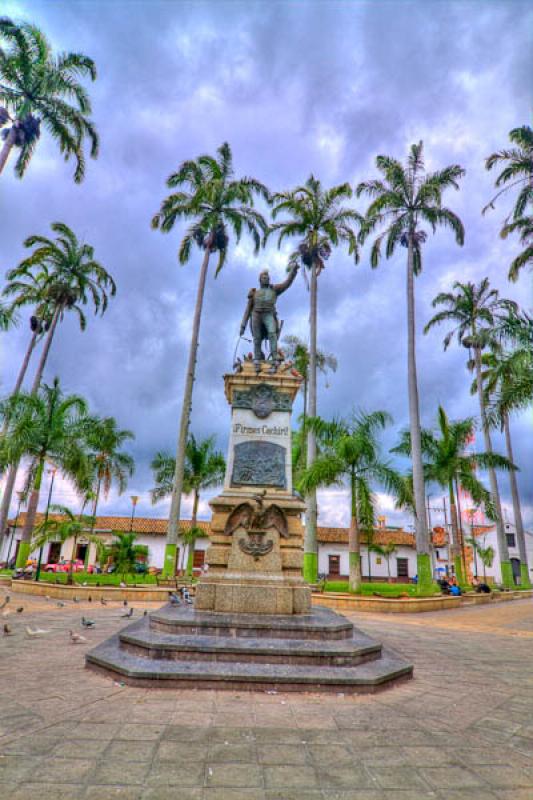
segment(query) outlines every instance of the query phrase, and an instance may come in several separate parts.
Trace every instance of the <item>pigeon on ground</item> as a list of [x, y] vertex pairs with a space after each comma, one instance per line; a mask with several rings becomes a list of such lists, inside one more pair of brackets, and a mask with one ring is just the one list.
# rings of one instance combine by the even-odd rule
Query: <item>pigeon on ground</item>
[[124, 607], [127, 607], [128, 605], [128, 600], [126, 599], [124, 599], [123, 603]]
[[74, 603], [79, 603], [79, 598], [78, 600], [77, 596], [73, 596], [73, 598], [72, 598]]
[[180, 599], [177, 595], [173, 593], [169, 593], [169, 600], [171, 605], [176, 605], [176, 606], [181, 604], [181, 600]]
[[95, 626], [95, 621], [84, 617], [83, 615], [81, 621], [82, 626], [86, 628], [90, 628]]
[[2, 604], [0, 605], [0, 609], [3, 609], [10, 601], [10, 595], [7, 595], [4, 600]]
[[24, 611], [24, 607], [22, 606], [21, 606], [16, 609], [17, 613], [22, 613]]
[[92, 596], [89, 595], [88, 598], [88, 602], [92, 602]]
[[143, 616], [147, 616], [148, 615], [148, 611], [146, 610], [144, 610]]
[[87, 640], [85, 637], [72, 631], [73, 630], [69, 630], [70, 638], [70, 639], [73, 644], [82, 643], [86, 642]]
[[65, 606], [65, 603], [63, 601], [59, 601], [56, 603], [57, 607], [61, 608]]
[[100, 598], [100, 602], [103, 606], [107, 605], [107, 600], [106, 602], [105, 598], [102, 597]]
[[130, 607], [129, 611], [128, 611], [120, 616], [123, 618], [131, 618], [133, 615], [133, 611], [134, 611], [133, 607]]
[[52, 598], [48, 595], [45, 595], [45, 599], [48, 601]]
[[33, 629], [28, 626], [25, 630], [26, 630], [26, 633], [30, 638], [42, 636], [49, 633], [49, 631], [44, 629], [40, 629], [40, 628]]
[[8, 635], [12, 635], [13, 632], [11, 626], [6, 623], [5, 623], [3, 627], [3, 634], [7, 636]]

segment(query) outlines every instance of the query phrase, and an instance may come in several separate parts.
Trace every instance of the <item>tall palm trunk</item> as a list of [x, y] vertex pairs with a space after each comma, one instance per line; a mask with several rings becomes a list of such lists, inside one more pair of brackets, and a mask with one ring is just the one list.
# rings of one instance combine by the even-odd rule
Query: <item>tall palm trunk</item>
[[[34, 395], [38, 392], [54, 334], [63, 307], [59, 306], [55, 309], [50, 328], [47, 335], [30, 394]], [[0, 511], [0, 531], [5, 531], [12, 495], [16, 480], [19, 463], [19, 461], [11, 466], [9, 470], [1, 506]], [[26, 524], [33, 526], [35, 515], [35, 511], [30, 515], [30, 506], [27, 507]], [[32, 527], [29, 527], [30, 534], [28, 539], [25, 539], [23, 531], [21, 543], [25, 541], [29, 543], [31, 536]]]
[[351, 480], [351, 515], [348, 536], [349, 564], [349, 592], [359, 592], [361, 585], [361, 569], [360, 546], [360, 534], [357, 516], [357, 506], [355, 476], [352, 473]]
[[[316, 360], [317, 338], [317, 279], [316, 264], [314, 259], [311, 266], [310, 297], [310, 337], [309, 360], [308, 393], [308, 412], [310, 417], [316, 417], [317, 409]], [[312, 489], [306, 497], [306, 522], [304, 544], [304, 579], [309, 583], [316, 583], [318, 574], [317, 521], [317, 508], [316, 489]], [[314, 431], [309, 430], [307, 436], [307, 448], [306, 467], [310, 467], [316, 459], [316, 437]]]
[[[502, 582], [505, 587], [512, 587], [514, 582], [505, 533], [499, 491], [495, 469], [492, 467], [488, 467], [489, 478], [496, 519], [496, 529]], [[474, 349], [475, 357], [476, 381], [480, 408], [480, 412], [486, 453], [492, 454], [493, 452], [488, 420], [487, 418], [483, 388], [481, 353], [480, 347]], [[473, 333], [477, 333], [474, 328]]]
[[[527, 588], [531, 588], [531, 583], [529, 575], [529, 569], [521, 509], [520, 499], [515, 471], [511, 470], [509, 474], [512, 498], [514, 518], [520, 558], [521, 582], [521, 586]], [[504, 413], [503, 418], [507, 455], [508, 460], [514, 464], [512, 445], [509, 421], [509, 415]]]
[[168, 526], [163, 571], [164, 577], [173, 577], [176, 570], [176, 551], [179, 532], [179, 525], [185, 461], [194, 383], [202, 308], [212, 240], [212, 233], [207, 240], [199, 277], [188, 362], [181, 415], [176, 458], [176, 465]]
[[465, 575], [462, 555], [463, 553], [463, 545], [462, 532], [459, 527], [457, 508], [455, 500], [455, 493], [452, 479], [450, 481], [448, 487], [449, 492], [450, 512], [453, 543], [453, 565], [460, 585], [464, 585], [465, 581]]
[[432, 581], [432, 573], [429, 550], [429, 539], [426, 518], [425, 493], [421, 443], [421, 432], [416, 362], [415, 333], [414, 265], [414, 233], [410, 232], [408, 240], [407, 276], [406, 294], [407, 298], [408, 358], [408, 383], [411, 453], [413, 472], [413, 483], [415, 510], [415, 525], [417, 556], [418, 588], [427, 587]]
[[34, 522], [40, 496], [40, 491], [44, 472], [45, 460], [44, 454], [39, 460], [35, 474], [32, 491], [31, 492], [17, 557], [16, 568], [24, 568], [31, 551], [31, 540]]
[[[189, 542], [189, 546], [187, 562], [187, 576], [192, 578], [194, 563], [195, 541], [195, 537]], [[196, 488], [194, 492], [193, 504], [191, 520], [191, 529], [194, 531], [197, 525], [197, 516], [200, 497], [199, 492]]]
[[10, 130], [6, 139], [3, 147], [0, 153], [0, 174], [1, 174], [9, 157], [11, 150], [15, 144], [16, 134], [16, 130], [14, 125]]
[[[17, 475], [17, 466], [12, 465], [8, 471], [5, 487], [0, 508], [0, 553], [3, 547], [4, 536], [6, 535], [8, 514]], [[12, 394], [17, 394], [20, 390], [37, 340], [38, 332], [34, 331], [32, 335], [20, 369], [17, 378]], [[7, 417], [4, 421], [2, 429], [2, 435], [5, 435], [8, 425]]]
[[49, 330], [45, 342], [32, 387], [31, 394], [36, 394], [40, 386], [45, 367], [54, 335], [63, 307], [58, 305], [54, 312]]
[[91, 524], [90, 535], [92, 536], [94, 533], [94, 529], [96, 522], [96, 515], [99, 499], [101, 488], [101, 479], [99, 476], [97, 483], [97, 488], [93, 503], [92, 515], [93, 519]]

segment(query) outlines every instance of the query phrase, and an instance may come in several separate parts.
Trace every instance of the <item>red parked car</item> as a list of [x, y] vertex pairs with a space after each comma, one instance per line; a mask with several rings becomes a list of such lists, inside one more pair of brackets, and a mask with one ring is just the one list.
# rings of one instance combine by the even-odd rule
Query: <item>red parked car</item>
[[[44, 567], [44, 571], [54, 573], [70, 573], [70, 560], [65, 560], [63, 559], [56, 564], [49, 563]], [[86, 571], [91, 574], [95, 568], [91, 565], [86, 568], [84, 562], [79, 559], [75, 559], [73, 567], [73, 572], [81, 572]]]

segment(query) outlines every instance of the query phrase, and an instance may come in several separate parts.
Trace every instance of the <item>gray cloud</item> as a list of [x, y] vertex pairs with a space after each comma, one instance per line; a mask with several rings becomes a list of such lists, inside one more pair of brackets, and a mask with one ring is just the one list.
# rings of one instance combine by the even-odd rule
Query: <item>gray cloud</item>
[[[375, 174], [374, 156], [382, 151], [403, 159], [410, 142], [424, 138], [429, 168], [458, 161], [468, 169], [460, 192], [448, 195], [447, 203], [461, 215], [467, 230], [466, 246], [458, 249], [449, 232], [439, 231], [426, 246], [424, 272], [417, 281], [419, 379], [423, 422], [430, 426], [441, 402], [453, 418], [477, 413], [463, 354], [456, 346], [442, 353], [443, 330], [421, 336], [435, 294], [457, 279], [479, 280], [486, 273], [503, 294], [531, 307], [528, 276], [509, 286], [505, 278], [514, 245], [498, 240], [497, 231], [509, 200], [503, 199], [495, 212], [482, 219], [480, 210], [490, 196], [493, 177], [482, 168], [485, 155], [506, 143], [508, 130], [529, 120], [531, 101], [531, 5], [526, 2], [360, 2], [356, 3], [126, 2], [9, 2], [5, 13], [37, 22], [58, 48], [85, 51], [97, 61], [100, 78], [91, 89], [102, 145], [99, 161], [89, 163], [85, 183], [78, 188], [49, 140], [43, 138], [26, 178], [20, 183], [9, 170], [3, 174], [2, 261], [6, 270], [23, 257], [22, 240], [31, 233], [46, 233], [49, 223], [60, 218], [95, 246], [98, 257], [117, 278], [119, 292], [103, 319], [92, 319], [82, 335], [72, 320], [65, 321], [54, 345], [47, 375], [60, 374], [66, 389], [86, 394], [96, 411], [114, 416], [138, 435], [133, 449], [139, 467], [130, 489], [143, 495], [137, 513], [152, 513], [146, 493], [150, 485], [149, 461], [156, 449], [174, 449], [199, 258], [180, 268], [176, 256], [181, 228], [166, 236], [150, 230], [149, 221], [166, 192], [164, 181], [181, 160], [215, 148], [226, 139], [232, 144], [237, 172], [255, 175], [273, 188], [288, 188], [314, 172], [326, 183], [361, 180]], [[326, 416], [356, 407], [389, 409], [396, 423], [383, 439], [387, 449], [407, 421], [404, 274], [404, 251], [372, 272], [366, 248], [360, 265], [354, 266], [344, 252], [335, 252], [320, 280], [320, 346], [338, 356], [340, 369], [320, 391], [320, 412]], [[192, 421], [198, 435], [217, 433], [220, 448], [226, 448], [228, 417], [220, 376], [230, 365], [246, 294], [264, 263], [281, 276], [284, 264], [272, 243], [257, 259], [245, 243], [232, 249], [223, 275], [208, 281]], [[530, 526], [533, 522], [531, 423], [525, 415], [514, 420], [516, 455]], [[301, 278], [280, 302], [286, 332], [306, 334], [308, 294]], [[25, 324], [4, 345], [2, 376], [6, 390], [11, 385], [27, 339]], [[343, 498], [331, 491], [322, 498], [323, 521], [346, 519]], [[130, 500], [112, 495], [106, 509], [127, 513]], [[501, 480], [505, 502], [510, 501], [506, 477]]]

